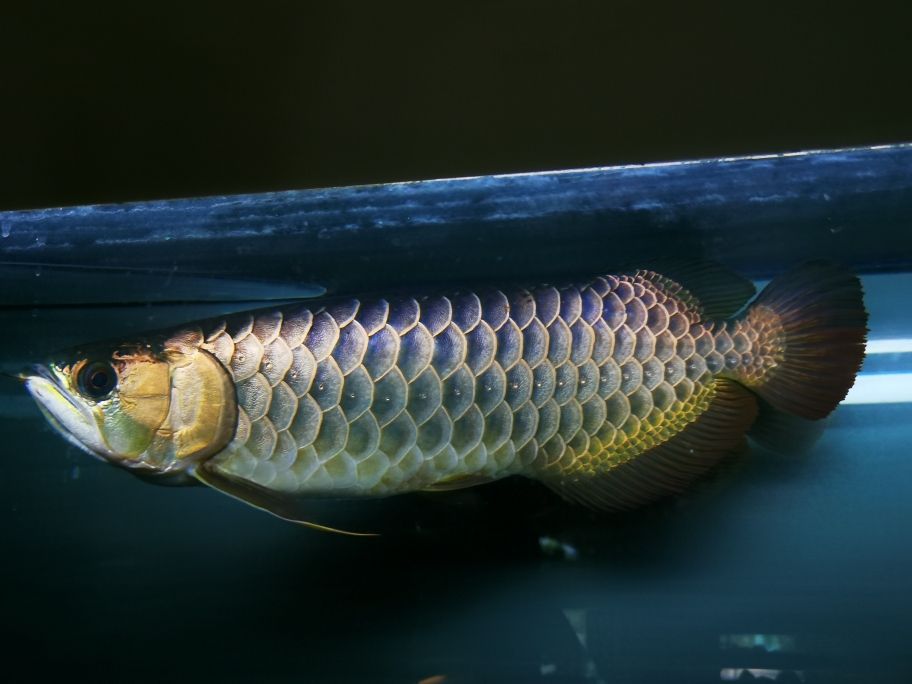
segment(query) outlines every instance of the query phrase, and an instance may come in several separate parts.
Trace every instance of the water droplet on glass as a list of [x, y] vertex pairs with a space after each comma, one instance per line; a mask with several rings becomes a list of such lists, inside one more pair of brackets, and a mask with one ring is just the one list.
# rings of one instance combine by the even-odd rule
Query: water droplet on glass
[[0, 234], [3, 238], [7, 238], [10, 236], [12, 227], [11, 223], [7, 221], [0, 223]]

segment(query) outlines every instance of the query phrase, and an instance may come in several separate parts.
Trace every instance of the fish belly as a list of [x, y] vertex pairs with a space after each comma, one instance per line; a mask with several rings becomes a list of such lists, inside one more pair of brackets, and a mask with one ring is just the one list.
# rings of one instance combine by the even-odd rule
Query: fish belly
[[714, 375], [722, 369], [712, 327], [701, 323], [698, 305], [669, 280], [644, 272], [631, 275], [602, 277], [573, 286], [467, 292], [439, 296], [336, 300], [317, 306], [297, 306], [236, 316], [206, 331], [205, 347], [219, 358], [235, 380], [239, 409], [237, 434], [229, 446], [206, 465], [219, 473], [279, 492], [304, 495], [375, 496], [496, 479], [515, 474], [537, 477], [556, 471], [566, 474], [611, 469], [669, 438], [698, 417], [711, 398]]

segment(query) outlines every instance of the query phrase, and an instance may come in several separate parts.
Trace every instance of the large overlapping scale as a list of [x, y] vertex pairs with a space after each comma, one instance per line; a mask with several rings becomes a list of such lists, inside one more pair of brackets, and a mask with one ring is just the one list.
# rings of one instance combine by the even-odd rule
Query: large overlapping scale
[[205, 347], [221, 360], [235, 381], [240, 409], [236, 437], [210, 464], [221, 473], [281, 492], [335, 495], [385, 495], [471, 479], [551, 472], [588, 473], [613, 467], [668, 439], [704, 410], [714, 375], [753, 361], [756, 340], [747, 329], [701, 323], [699, 304], [676, 283], [648, 271], [633, 274], [598, 278], [581, 285], [453, 293], [447, 296], [335, 301], [316, 308], [304, 305], [237, 316], [206, 331]]

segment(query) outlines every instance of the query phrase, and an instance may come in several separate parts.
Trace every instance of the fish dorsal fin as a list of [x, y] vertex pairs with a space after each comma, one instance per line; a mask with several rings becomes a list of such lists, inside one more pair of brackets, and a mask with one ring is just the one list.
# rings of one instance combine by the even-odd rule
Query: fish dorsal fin
[[300, 502], [252, 483], [222, 474], [203, 464], [196, 468], [193, 474], [200, 482], [233, 498], [287, 521], [317, 530], [355, 537], [374, 537], [379, 535], [375, 533], [354, 532], [335, 528], [303, 519], [304, 512], [300, 510]]
[[464, 475], [456, 476], [442, 480], [424, 488], [423, 491], [430, 492], [445, 492], [461, 490], [479, 485], [487, 484], [495, 480], [492, 477], [477, 474]]
[[650, 264], [650, 270], [637, 271], [639, 275], [660, 285], [665, 289], [677, 282], [687, 292], [678, 294], [686, 299], [688, 293], [692, 295], [703, 314], [707, 318], [727, 318], [733, 315], [747, 303], [756, 293], [756, 289], [752, 282], [718, 263], [709, 261], [678, 261], [670, 260], [665, 263]]
[[715, 393], [706, 410], [692, 423], [663, 443], [621, 464], [602, 472], [589, 475], [544, 477], [543, 482], [567, 499], [597, 510], [610, 511], [629, 510], [681, 492], [727, 458], [745, 449], [745, 434], [758, 414], [756, 400], [750, 392], [732, 381], [721, 379], [715, 382]]

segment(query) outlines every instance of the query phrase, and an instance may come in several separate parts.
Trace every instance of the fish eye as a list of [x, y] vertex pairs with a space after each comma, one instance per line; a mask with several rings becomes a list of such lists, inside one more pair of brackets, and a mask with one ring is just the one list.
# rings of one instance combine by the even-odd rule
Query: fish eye
[[110, 363], [102, 361], [87, 363], [80, 371], [77, 380], [80, 393], [89, 398], [99, 400], [110, 394], [116, 386], [118, 380], [116, 371]]

